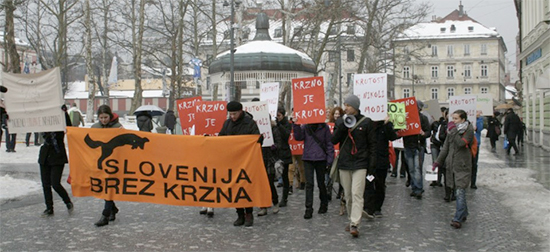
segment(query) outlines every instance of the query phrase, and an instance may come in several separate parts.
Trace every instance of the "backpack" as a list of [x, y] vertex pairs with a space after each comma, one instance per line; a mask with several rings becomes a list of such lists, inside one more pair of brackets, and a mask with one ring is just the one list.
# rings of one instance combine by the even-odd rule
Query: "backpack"
[[475, 158], [477, 154], [478, 148], [478, 142], [476, 137], [474, 136], [472, 141], [469, 147], [470, 149], [471, 155], [472, 153], [472, 158]]

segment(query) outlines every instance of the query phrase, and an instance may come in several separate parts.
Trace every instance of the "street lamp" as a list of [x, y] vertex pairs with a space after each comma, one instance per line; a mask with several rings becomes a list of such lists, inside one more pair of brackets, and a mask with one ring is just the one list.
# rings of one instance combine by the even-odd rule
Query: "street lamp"
[[235, 6], [238, 7], [241, 3], [241, 1], [230, 0], [232, 1], [230, 3], [224, 0], [223, 6], [226, 7], [230, 5], [231, 6], [230, 29], [230, 92], [229, 101], [233, 101], [235, 98], [235, 93], [234, 72], [234, 55], [235, 51], [234, 40], [234, 24]]

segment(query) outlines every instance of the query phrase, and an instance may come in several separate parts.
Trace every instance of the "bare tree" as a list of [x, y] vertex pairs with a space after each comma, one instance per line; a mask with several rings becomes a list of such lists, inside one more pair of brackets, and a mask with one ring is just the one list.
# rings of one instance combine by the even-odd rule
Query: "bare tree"
[[14, 13], [16, 9], [23, 1], [11, 0], [5, 0], [1, 6], [1, 9], [5, 11], [5, 20], [6, 20], [4, 36], [5, 42], [5, 54], [8, 60], [4, 61], [8, 63], [4, 67], [5, 72], [17, 73], [21, 73], [20, 57], [17, 51], [15, 40], [15, 36]]
[[94, 102], [96, 90], [96, 84], [95, 77], [93, 69], [92, 56], [92, 30], [91, 9], [89, 0], [85, 0], [84, 7], [84, 17], [85, 39], [85, 51], [86, 67], [88, 75], [88, 88], [87, 115], [86, 119], [88, 123], [92, 122], [93, 118], [94, 110]]

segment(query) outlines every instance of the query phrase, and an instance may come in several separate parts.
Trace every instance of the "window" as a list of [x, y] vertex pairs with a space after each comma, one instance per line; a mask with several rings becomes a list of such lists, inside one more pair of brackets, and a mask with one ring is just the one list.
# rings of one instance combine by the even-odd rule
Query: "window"
[[438, 89], [436, 88], [432, 88], [431, 91], [431, 97], [432, 101], [433, 99], [437, 100], [438, 98]]
[[403, 69], [403, 78], [405, 79], [409, 79], [410, 77], [410, 68], [409, 66], [405, 66]]
[[278, 38], [282, 37], [282, 28], [276, 28], [274, 32], [274, 38]]
[[337, 26], [333, 26], [329, 32], [329, 35], [337, 35], [338, 31]]
[[464, 47], [464, 55], [466, 56], [470, 55], [470, 46], [469, 44], [465, 44]]
[[407, 98], [410, 97], [410, 89], [406, 88], [404, 89], [403, 90], [403, 98]]
[[464, 77], [467, 78], [471, 78], [471, 70], [472, 66], [470, 65], [464, 65]]
[[468, 30], [469, 32], [473, 32], [474, 31], [474, 27], [472, 26], [468, 26]]
[[438, 78], [438, 66], [432, 66], [431, 69], [431, 77], [434, 78]]
[[452, 57], [454, 53], [454, 46], [452, 45], [448, 45], [447, 48], [447, 55], [450, 57]]
[[471, 94], [472, 93], [472, 89], [469, 87], [465, 87], [464, 90], [464, 94], [467, 95]]
[[487, 55], [487, 44], [481, 44], [481, 49], [480, 47], [481, 52], [481, 55]]
[[330, 62], [334, 62], [338, 60], [338, 55], [337, 51], [329, 51], [329, 57], [328, 61]]
[[441, 27], [440, 30], [441, 33], [445, 33], [446, 29], [445, 27]]
[[449, 88], [447, 89], [448, 95], [447, 99], [448, 98], [451, 98], [449, 97], [454, 96], [454, 88]]
[[438, 55], [438, 51], [437, 48], [438, 50], [437, 46], [432, 45], [431, 49], [432, 47], [432, 57], [436, 57]]
[[349, 87], [353, 82], [353, 73], [347, 73], [347, 87]]
[[456, 27], [453, 23], [453, 25], [451, 25], [450, 29], [451, 33], [454, 33], [456, 31]]
[[447, 68], [447, 78], [452, 78], [450, 79], [454, 78], [454, 66], [452, 65], [448, 65]]
[[488, 92], [488, 88], [486, 87], [481, 87], [481, 93], [483, 94], [487, 94]]
[[481, 65], [481, 77], [487, 77], [488, 75], [488, 66], [486, 65]]
[[351, 35], [355, 34], [355, 26], [353, 25], [348, 25], [347, 28], [347, 34]]
[[350, 62], [356, 61], [355, 60], [354, 50], [352, 48], [351, 50], [347, 50], [347, 61]]

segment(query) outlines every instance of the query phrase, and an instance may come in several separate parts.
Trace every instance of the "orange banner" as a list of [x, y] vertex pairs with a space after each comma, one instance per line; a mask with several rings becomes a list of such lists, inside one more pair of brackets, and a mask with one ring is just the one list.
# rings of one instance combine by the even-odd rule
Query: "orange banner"
[[406, 128], [398, 131], [397, 134], [400, 137], [420, 134], [421, 129], [420, 120], [419, 116], [418, 109], [415, 97], [406, 98], [390, 101], [396, 103], [401, 103], [405, 104], [406, 118]]
[[183, 135], [191, 135], [193, 127], [195, 124], [195, 114], [197, 101], [198, 102], [202, 101], [202, 97], [193, 97], [191, 98], [180, 99], [176, 100], [177, 106], [177, 110], [180, 120], [180, 124], [182, 129]]
[[217, 136], [221, 130], [225, 121], [227, 118], [227, 108], [226, 110], [227, 102], [225, 101], [197, 101], [196, 104], [196, 111], [195, 115], [196, 119], [195, 126], [195, 135], [202, 135], [206, 134], [214, 136]]
[[323, 77], [320, 76], [314, 77], [292, 79], [292, 90], [294, 110], [293, 117], [294, 122], [301, 124], [320, 123], [324, 123], [326, 119], [325, 97], [325, 93]]
[[168, 135], [122, 129], [96, 129], [69, 127], [67, 134], [69, 149], [70, 171], [72, 192], [75, 197], [91, 196], [107, 200], [141, 202], [174, 205], [218, 207], [267, 207], [272, 205], [269, 183], [262, 157], [261, 146], [257, 143], [259, 135], [226, 136], [220, 137], [188, 136]]

